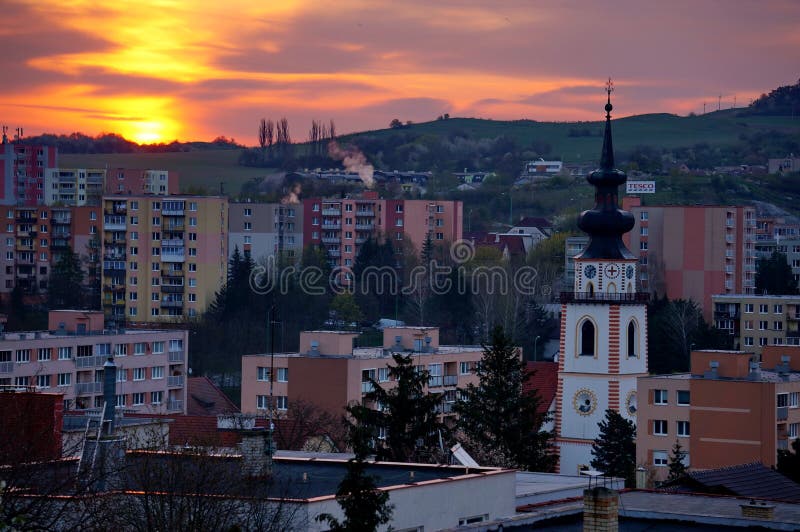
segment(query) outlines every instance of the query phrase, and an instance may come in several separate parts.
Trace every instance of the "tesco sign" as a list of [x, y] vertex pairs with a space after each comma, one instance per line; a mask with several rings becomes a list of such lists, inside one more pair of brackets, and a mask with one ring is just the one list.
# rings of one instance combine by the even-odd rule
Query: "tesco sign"
[[650, 194], [655, 193], [655, 181], [628, 181], [626, 184], [626, 193], [631, 194]]

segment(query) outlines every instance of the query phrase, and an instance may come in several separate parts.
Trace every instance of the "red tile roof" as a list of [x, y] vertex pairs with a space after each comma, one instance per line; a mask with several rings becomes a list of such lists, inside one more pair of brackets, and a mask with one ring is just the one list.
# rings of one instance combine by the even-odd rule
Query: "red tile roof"
[[539, 413], [546, 413], [555, 398], [557, 389], [557, 382], [558, 364], [554, 362], [538, 361], [540, 362], [527, 362], [527, 370], [535, 373], [523, 384], [523, 390], [526, 392], [537, 390], [541, 400], [539, 407]]
[[207, 377], [193, 377], [187, 379], [187, 416], [197, 416], [237, 413], [241, 410]]

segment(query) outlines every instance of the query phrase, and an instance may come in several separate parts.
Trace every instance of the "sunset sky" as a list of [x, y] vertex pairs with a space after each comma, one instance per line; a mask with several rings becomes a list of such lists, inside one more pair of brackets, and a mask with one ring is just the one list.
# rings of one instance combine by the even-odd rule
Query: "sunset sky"
[[603, 84], [609, 75], [615, 79], [615, 116], [657, 112], [684, 114], [715, 108], [722, 93], [722, 106], [741, 105], [778, 86], [796, 83], [800, 75], [800, 0], [665, 1], [342, 0], [178, 1], [117, 0], [110, 2], [71, 0], [0, 1], [0, 122], [13, 129], [22, 126], [27, 136], [48, 132], [117, 132], [135, 141], [208, 140], [222, 134], [249, 145], [256, 144], [258, 119], [288, 117], [293, 139], [304, 140], [312, 119], [335, 120], [339, 132], [384, 128], [393, 119], [427, 121], [441, 114], [498, 119], [595, 120], [602, 118]]

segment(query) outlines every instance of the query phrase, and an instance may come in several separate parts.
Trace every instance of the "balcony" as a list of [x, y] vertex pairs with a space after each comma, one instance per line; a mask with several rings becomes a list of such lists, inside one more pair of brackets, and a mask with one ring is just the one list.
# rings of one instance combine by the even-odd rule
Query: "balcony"
[[442, 385], [443, 380], [442, 376], [434, 376], [432, 375], [428, 377], [428, 387], [441, 387]]
[[368, 231], [372, 231], [374, 228], [374, 224], [369, 223], [369, 224], [360, 223], [356, 223], [355, 225], [355, 229], [357, 230]]
[[184, 304], [184, 302], [182, 301], [168, 300], [162, 300], [161, 303], [161, 307], [170, 308], [182, 308]]
[[324, 208], [326, 209], [322, 209], [322, 215], [325, 216], [341, 216], [341, 211], [340, 209], [328, 208]]
[[181, 349], [181, 351], [170, 351], [169, 354], [169, 362], [172, 363], [178, 363], [183, 362], [184, 358], [184, 353]]
[[14, 366], [14, 362], [0, 362], [0, 374], [9, 374], [13, 372]]
[[183, 278], [185, 274], [184, 270], [180, 269], [175, 270], [173, 269], [165, 269], [161, 271], [162, 277], [171, 278]]
[[372, 382], [366, 381], [368, 382], [362, 382], [361, 385], [361, 390], [362, 394], [365, 393], [369, 393], [373, 391], [374, 391], [374, 386]]
[[123, 271], [124, 273], [125, 267], [125, 261], [117, 261], [103, 260], [103, 271]]
[[127, 227], [127, 221], [125, 216], [112, 216], [106, 215], [104, 219], [103, 231], [125, 231]]
[[76, 395], [82, 395], [102, 393], [103, 389], [103, 382], [88, 382], [86, 383], [76, 383]]
[[90, 368], [101, 367], [106, 361], [108, 357], [107, 355], [92, 355], [90, 356], [79, 356], [75, 358], [76, 368], [81, 369], [86, 368]]
[[182, 239], [176, 239], [172, 238], [174, 239], [162, 239], [161, 242], [161, 246], [164, 247], [183, 247], [184, 245], [184, 240]]
[[163, 216], [184, 216], [185, 210], [184, 208], [165, 208], [162, 206], [161, 212]]
[[332, 244], [336, 244], [340, 243], [340, 239], [335, 237], [322, 237], [321, 240], [323, 243]]
[[583, 292], [560, 292], [560, 303], [581, 303], [592, 304], [596, 303], [645, 304], [649, 301], [649, 293], [644, 292], [626, 293], [607, 293], [597, 292], [593, 293]]
[[161, 284], [161, 293], [171, 293], [175, 294], [184, 292], [185, 286], [182, 284]]
[[332, 257], [340, 257], [341, 255], [341, 254], [340, 250], [336, 250], [330, 249], [328, 251], [329, 256]]
[[355, 238], [355, 243], [358, 244], [362, 244], [366, 242], [368, 238], [359, 236]]
[[173, 388], [179, 387], [183, 387], [184, 385], [184, 378], [183, 374], [178, 376], [169, 376], [168, 379], [168, 387]]
[[788, 419], [788, 407], [777, 407], [776, 410], [776, 417], [777, 421], [784, 421]]
[[446, 386], [456, 386], [458, 383], [458, 376], [456, 375], [445, 375], [443, 378], [443, 385]]
[[337, 230], [335, 231], [341, 230], [341, 224], [334, 223], [330, 223], [323, 221], [322, 226], [321, 226], [323, 230]]
[[167, 404], [167, 410], [172, 411], [182, 411], [183, 409], [183, 400], [170, 400]]
[[178, 231], [182, 232], [185, 228], [185, 224], [182, 222], [176, 222], [170, 220], [170, 222], [162, 226], [163, 231], [174, 232]]
[[71, 224], [71, 216], [56, 216], [58, 217], [53, 217], [51, 223], [57, 225], [67, 225]]
[[185, 254], [183, 251], [179, 252], [175, 252], [165, 253], [162, 248], [161, 261], [165, 263], [181, 263], [185, 261]]
[[105, 284], [102, 289], [106, 292], [124, 292], [126, 288], [124, 284]]

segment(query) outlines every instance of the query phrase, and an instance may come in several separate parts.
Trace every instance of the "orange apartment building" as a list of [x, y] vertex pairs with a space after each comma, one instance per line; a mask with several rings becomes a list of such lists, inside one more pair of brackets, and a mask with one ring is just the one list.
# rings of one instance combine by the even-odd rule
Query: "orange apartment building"
[[692, 299], [702, 308], [706, 320], [711, 322], [713, 309], [711, 296], [715, 294], [747, 294], [753, 292], [755, 284], [755, 245], [756, 213], [754, 207], [738, 206], [715, 206], [707, 205], [685, 206], [642, 205], [640, 197], [628, 196], [623, 199], [623, 208], [634, 215], [635, 227], [622, 238], [627, 247], [639, 258], [642, 288], [645, 292], [665, 294], [671, 299]]
[[[463, 204], [458, 201], [408, 200], [384, 200], [374, 191], [365, 191], [361, 196], [330, 199], [312, 198], [303, 200], [303, 244], [322, 244], [326, 249], [333, 267], [351, 268], [354, 264], [360, 247], [369, 237], [380, 236], [391, 240], [399, 254], [410, 245], [419, 253], [429, 233], [435, 245], [463, 239]], [[345, 280], [349, 274], [345, 272]]]
[[104, 196], [103, 201], [102, 248], [102, 303], [107, 319], [114, 323], [133, 322], [155, 322], [183, 316], [196, 316], [204, 311], [227, 278], [228, 199], [220, 196], [168, 196], [139, 195], [135, 196]]
[[188, 345], [188, 332], [180, 330], [109, 330], [104, 328], [104, 315], [99, 311], [62, 310], [49, 312], [48, 331], [0, 333], [0, 389], [34, 390], [63, 395], [64, 410], [81, 410], [103, 408], [103, 365], [112, 355], [117, 366], [117, 383], [116, 406], [135, 413], [186, 413], [186, 376]]
[[637, 463], [651, 472], [655, 481], [666, 479], [668, 459], [677, 440], [688, 454], [686, 462], [691, 469], [710, 469], [755, 462], [771, 466], [776, 463], [778, 449], [788, 449], [791, 441], [800, 435], [800, 346], [764, 346], [759, 364], [756, 354], [739, 351], [694, 351], [691, 355], [691, 372], [684, 374], [647, 376], [638, 378], [638, 398]]
[[86, 259], [87, 273], [90, 262], [96, 260], [99, 252], [99, 234], [102, 223], [99, 207], [9, 207], [0, 210], [3, 215], [0, 234], [2, 249], [0, 257], [0, 299], [7, 297], [15, 286], [20, 286], [26, 294], [46, 294], [50, 273], [66, 249], [72, 248], [75, 253]]
[[428, 392], [440, 394], [442, 398], [440, 412], [445, 415], [450, 413], [457, 398], [457, 388], [462, 388], [471, 383], [478, 384], [473, 366], [484, 356], [482, 347], [445, 346], [439, 345], [439, 329], [432, 327], [396, 327], [384, 329], [382, 347], [357, 347], [359, 335], [352, 332], [330, 331], [310, 331], [301, 333], [299, 353], [275, 353], [274, 360], [267, 354], [242, 356], [241, 408], [243, 413], [265, 414], [269, 403], [270, 369], [274, 363], [275, 377], [272, 382], [275, 409], [282, 412], [294, 401], [307, 402], [339, 415], [349, 403], [362, 401], [363, 394], [372, 390], [369, 377], [388, 387], [396, 385], [389, 377], [388, 369], [393, 363], [392, 353], [401, 353], [413, 356], [415, 364], [430, 372]]

